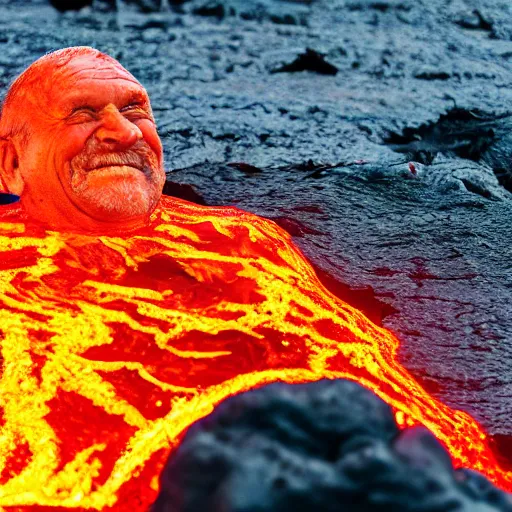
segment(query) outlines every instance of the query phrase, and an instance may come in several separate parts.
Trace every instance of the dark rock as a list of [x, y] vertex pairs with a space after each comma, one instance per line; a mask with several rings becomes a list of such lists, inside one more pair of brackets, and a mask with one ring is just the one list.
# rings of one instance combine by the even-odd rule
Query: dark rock
[[291, 3], [295, 3], [299, 4], [308, 5], [308, 6], [314, 3], [317, 0], [278, 0], [278, 1]]
[[164, 185], [163, 194], [179, 198], [201, 205], [205, 205], [207, 204], [204, 199], [197, 191], [193, 186], [185, 184], [175, 183], [169, 180], [168, 179]]
[[177, 450], [171, 455], [161, 476], [159, 497], [152, 507], [151, 512], [212, 512], [259, 511], [336, 512], [340, 510], [355, 512], [377, 511], [472, 512], [511, 511], [510, 497], [497, 489], [482, 476], [474, 472], [454, 472], [448, 453], [427, 429], [418, 427], [399, 432], [391, 409], [372, 393], [356, 383], [344, 380], [325, 381], [293, 386], [279, 383], [233, 397], [220, 404], [211, 415], [192, 426]]
[[245, 20], [254, 20], [262, 22], [268, 20], [276, 24], [293, 25], [301, 25], [306, 24], [307, 15], [310, 11], [309, 7], [313, 2], [310, 0], [292, 0], [290, 1], [282, 0], [196, 0], [192, 4], [192, 12], [197, 15], [213, 17], [222, 19], [226, 16], [237, 16]]
[[307, 226], [299, 221], [295, 219], [286, 217], [274, 217], [274, 222], [284, 229], [294, 237], [301, 238], [307, 235], [318, 234], [322, 233]]
[[256, 167], [246, 163], [240, 162], [231, 162], [227, 164], [227, 165], [248, 174], [255, 174], [260, 173], [263, 171], [262, 170]]
[[[198, 7], [194, 8], [193, 13], [202, 16], [218, 17], [216, 18], [222, 19], [226, 14], [226, 8], [224, 3], [213, 0], [206, 3]], [[229, 10], [229, 14], [234, 15], [236, 12], [233, 9]]]
[[348, 2], [347, 7], [351, 10], [355, 11], [368, 10], [375, 10], [384, 13], [388, 12], [389, 10], [393, 10], [406, 11], [411, 9], [411, 5], [407, 2], [404, 2], [400, 0], [384, 0], [380, 1], [370, 0], [357, 0], [359, 1]]
[[440, 71], [424, 71], [414, 74], [415, 78], [422, 80], [448, 80], [451, 76], [451, 74], [446, 72]]
[[[88, 5], [92, 4], [94, 8], [101, 12], [102, 11], [114, 10], [120, 7], [126, 6], [133, 8], [137, 11], [143, 13], [152, 13], [161, 11], [166, 5], [173, 7], [175, 6], [179, 7], [191, 0], [89, 0]], [[64, 0], [49, 0], [53, 3], [54, 1], [61, 2]]]
[[496, 176], [500, 185], [510, 192], [512, 192], [512, 168], [504, 168], [498, 166], [493, 169]]
[[[508, 191], [512, 191], [512, 119], [510, 113], [499, 114], [490, 114], [476, 110], [470, 111], [463, 109], [453, 109], [442, 115], [435, 123], [430, 123], [413, 128], [405, 128], [401, 134], [392, 133], [384, 140], [395, 151], [407, 154], [412, 160], [430, 165], [438, 154], [448, 156], [454, 154], [462, 158], [472, 160], [491, 167], [500, 185]], [[487, 198], [493, 197], [496, 195], [479, 184], [465, 178], [461, 178], [466, 189]]]
[[394, 442], [394, 449], [408, 464], [414, 467], [436, 472], [444, 472], [453, 470], [450, 456], [443, 446], [430, 431], [423, 427], [415, 427], [403, 431]]
[[62, 12], [70, 10], [79, 10], [87, 6], [91, 6], [93, 4], [93, 0], [50, 0], [51, 5], [55, 7], [58, 10]]
[[474, 9], [470, 15], [466, 14], [461, 16], [456, 19], [455, 23], [464, 28], [472, 30], [477, 30], [492, 31], [493, 29], [492, 23], [484, 17], [478, 9]]
[[156, 12], [160, 10], [162, 4], [162, 0], [121, 0], [121, 2], [127, 5], [136, 7], [139, 10], [144, 13]]
[[326, 75], [336, 75], [339, 69], [325, 60], [325, 56], [314, 50], [307, 48], [305, 53], [300, 54], [293, 62], [272, 70], [272, 73], [293, 72], [310, 71]]
[[483, 153], [488, 149], [495, 139], [495, 129], [499, 122], [503, 122], [505, 116], [490, 115], [477, 111], [470, 111], [463, 109], [452, 109], [445, 114], [441, 115], [437, 121], [416, 127], [403, 129], [401, 134], [392, 133], [384, 140], [395, 151], [414, 155], [412, 159], [418, 161], [422, 159], [416, 157], [418, 152], [422, 151], [430, 153], [433, 157], [439, 153], [452, 152], [463, 158], [468, 158], [475, 161], [480, 161]]

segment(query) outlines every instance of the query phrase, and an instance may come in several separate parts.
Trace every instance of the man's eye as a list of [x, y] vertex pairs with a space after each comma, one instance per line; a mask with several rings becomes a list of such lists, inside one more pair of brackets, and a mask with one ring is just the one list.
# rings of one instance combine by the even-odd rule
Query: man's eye
[[142, 105], [138, 104], [132, 104], [124, 107], [119, 111], [128, 117], [132, 117], [138, 118], [147, 117], [148, 115], [146, 111]]
[[93, 108], [89, 107], [80, 107], [73, 110], [70, 117], [71, 121], [81, 122], [86, 121], [93, 120], [97, 118], [97, 113]]

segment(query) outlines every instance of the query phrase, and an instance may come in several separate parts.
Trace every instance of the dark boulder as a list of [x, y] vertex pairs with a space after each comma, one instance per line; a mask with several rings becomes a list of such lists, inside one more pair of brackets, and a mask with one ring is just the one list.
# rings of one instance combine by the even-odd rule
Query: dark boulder
[[371, 392], [354, 382], [346, 380], [323, 381], [300, 385], [273, 384], [226, 400], [209, 416], [194, 425], [169, 460], [162, 474], [160, 494], [151, 512], [281, 512], [396, 511], [446, 512], [451, 511], [484, 512], [512, 510], [511, 498], [476, 472], [463, 470], [454, 471], [448, 453], [427, 429], [420, 427], [399, 431], [391, 408]]

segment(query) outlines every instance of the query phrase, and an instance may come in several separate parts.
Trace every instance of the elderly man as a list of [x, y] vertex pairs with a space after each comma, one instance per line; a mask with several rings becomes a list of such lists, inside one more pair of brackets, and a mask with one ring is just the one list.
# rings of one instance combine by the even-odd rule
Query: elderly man
[[113, 228], [117, 231], [129, 231], [147, 225], [149, 216], [157, 205], [165, 179], [161, 142], [158, 136], [147, 93], [134, 77], [112, 58], [91, 49], [72, 48], [45, 56], [37, 61], [14, 82], [5, 100], [0, 123], [1, 174], [6, 187], [10, 192], [21, 196], [21, 206], [28, 215], [55, 228], [64, 229], [82, 229], [91, 232], [104, 232]]
[[456, 462], [482, 470], [497, 482], [510, 483], [510, 477], [499, 470], [479, 426], [465, 413], [450, 410], [430, 397], [396, 361], [398, 340], [325, 290], [287, 233], [268, 221], [233, 208], [207, 208], [160, 195], [164, 181], [162, 150], [146, 90], [117, 61], [94, 49], [79, 47], [61, 50], [40, 58], [17, 79], [7, 93], [0, 122], [0, 175], [6, 192], [20, 196], [20, 202], [0, 207], [0, 339], [4, 361], [0, 384], [0, 507], [57, 506], [82, 509], [112, 506], [117, 510], [145, 510], [159, 488], [157, 476], [169, 451], [190, 423], [208, 414], [217, 403], [230, 395], [276, 380], [294, 383], [341, 377], [359, 381], [393, 406], [399, 425], [425, 424], [448, 446]]

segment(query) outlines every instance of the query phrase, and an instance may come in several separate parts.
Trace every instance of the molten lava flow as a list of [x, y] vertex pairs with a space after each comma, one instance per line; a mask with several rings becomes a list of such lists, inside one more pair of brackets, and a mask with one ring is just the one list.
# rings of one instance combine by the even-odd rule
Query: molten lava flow
[[325, 290], [302, 255], [290, 242], [290, 237], [273, 223], [232, 208], [207, 208], [164, 197], [147, 228], [131, 236], [93, 236], [45, 231], [42, 226], [20, 219], [12, 207], [0, 219], [0, 336], [2, 348], [0, 463], [0, 506], [26, 510], [41, 506], [144, 511], [156, 495], [157, 477], [170, 450], [188, 425], [211, 412], [214, 406], [226, 397], [275, 380], [296, 383], [328, 378], [347, 378], [359, 381], [393, 406], [400, 425], [425, 424], [448, 448], [456, 464], [478, 469], [503, 488], [512, 488], [512, 475], [499, 469], [480, 426], [467, 414], [449, 409], [428, 395], [396, 361], [398, 339]]

